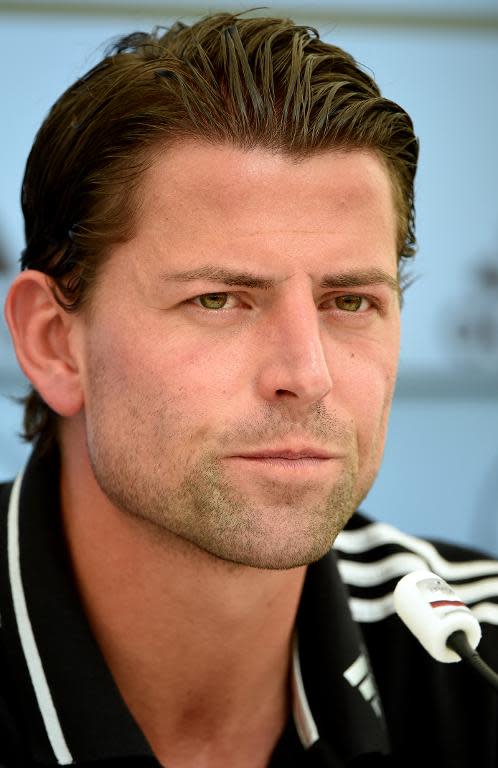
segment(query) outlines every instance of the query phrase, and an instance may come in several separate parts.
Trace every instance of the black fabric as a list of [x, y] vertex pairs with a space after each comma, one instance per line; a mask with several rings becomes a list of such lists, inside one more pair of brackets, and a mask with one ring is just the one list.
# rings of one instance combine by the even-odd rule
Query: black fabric
[[[407, 766], [418, 766], [429, 762], [443, 766], [491, 768], [498, 765], [497, 740], [497, 694], [465, 664], [443, 664], [433, 660], [396, 617], [390, 617], [381, 623], [365, 625], [363, 631], [377, 679], [389, 728], [394, 755], [399, 755]], [[498, 671], [498, 633], [496, 627], [483, 626], [484, 636], [478, 651]]]
[[[350, 608], [350, 597], [370, 602], [385, 596], [397, 580], [390, 578], [368, 587], [348, 586], [339, 574], [342, 562], [371, 565], [407, 550], [397, 541], [372, 546], [352, 554], [337, 548], [317, 563], [309, 567], [296, 622], [299, 655], [304, 688], [320, 738], [305, 749], [291, 717], [270, 759], [269, 768], [364, 768], [437, 764], [454, 768], [498, 768], [496, 694], [463, 665], [445, 665], [434, 662], [394, 615], [363, 623], [354, 620]], [[33, 455], [27, 467], [21, 490], [19, 528], [20, 563], [27, 608], [48, 684], [74, 764], [80, 768], [118, 767], [151, 768], [159, 765], [122, 699], [91, 632], [80, 603], [67, 554], [60, 520], [58, 458], [56, 454], [42, 459]], [[8, 509], [11, 485], [0, 488], [0, 768], [54, 766], [57, 762], [43, 723], [20, 640], [12, 599], [8, 554]], [[493, 623], [484, 624], [480, 653], [491, 666], [498, 670], [498, 629]], [[465, 563], [475, 558], [474, 552], [441, 544], [438, 551], [450, 561]], [[360, 658], [364, 665], [367, 690], [349, 682], [344, 674]], [[357, 513], [346, 527], [349, 532], [369, 529], [371, 522]], [[498, 589], [485, 598], [498, 605]]]

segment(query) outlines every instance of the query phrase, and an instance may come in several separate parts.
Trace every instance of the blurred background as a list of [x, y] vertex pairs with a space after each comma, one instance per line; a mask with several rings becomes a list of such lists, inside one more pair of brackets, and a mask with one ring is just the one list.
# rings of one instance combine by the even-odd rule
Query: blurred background
[[[266, 14], [286, 15], [317, 27], [326, 39], [349, 50], [362, 65], [372, 71], [384, 94], [402, 104], [412, 116], [422, 147], [417, 184], [417, 229], [419, 252], [410, 272], [416, 279], [405, 296], [400, 373], [383, 467], [377, 482], [362, 507], [370, 516], [396, 524], [408, 532], [466, 543], [498, 556], [498, 0], [408, 0], [315, 2], [266, 0]], [[212, 10], [246, 10], [259, 4], [220, 0], [215, 4], [126, 1], [88, 2], [0, 1], [0, 69], [2, 73], [0, 136], [0, 297], [2, 304], [24, 243], [19, 198], [24, 165], [35, 134], [48, 109], [63, 90], [100, 58], [107, 41], [117, 35], [161, 24], [167, 26], [180, 17], [186, 23]], [[0, 481], [12, 477], [24, 463], [29, 450], [18, 437], [22, 411], [12, 398], [23, 394], [27, 386], [16, 364], [3, 318], [0, 322]]]

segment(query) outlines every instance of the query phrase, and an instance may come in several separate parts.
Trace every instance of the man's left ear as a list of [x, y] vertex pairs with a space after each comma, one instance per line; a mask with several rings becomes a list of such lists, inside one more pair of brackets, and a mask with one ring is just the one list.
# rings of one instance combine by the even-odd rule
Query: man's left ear
[[5, 316], [12, 338], [18, 362], [24, 373], [45, 402], [60, 416], [69, 417], [74, 415], [82, 408], [84, 399], [75, 341], [73, 332], [76, 316], [65, 311], [58, 303], [53, 294], [51, 279], [45, 274], [35, 270], [24, 270], [14, 281], [9, 291], [5, 306]]

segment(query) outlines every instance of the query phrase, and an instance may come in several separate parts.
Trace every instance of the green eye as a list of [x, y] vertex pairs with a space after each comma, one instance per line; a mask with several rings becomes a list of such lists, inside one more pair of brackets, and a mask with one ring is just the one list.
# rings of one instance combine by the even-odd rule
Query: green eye
[[344, 296], [340, 296], [335, 298], [336, 306], [341, 310], [351, 312], [357, 312], [362, 306], [363, 296], [347, 295]]
[[203, 308], [211, 310], [218, 310], [224, 308], [227, 302], [228, 298], [228, 293], [212, 293], [210, 294], [205, 294], [198, 297], [200, 303]]

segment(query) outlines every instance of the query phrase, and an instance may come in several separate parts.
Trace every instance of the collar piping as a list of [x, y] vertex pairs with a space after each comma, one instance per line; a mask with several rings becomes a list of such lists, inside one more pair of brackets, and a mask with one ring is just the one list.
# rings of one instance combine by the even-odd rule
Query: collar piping
[[73, 763], [73, 758], [68, 748], [53, 701], [35, 639], [27, 608], [21, 573], [19, 545], [19, 499], [23, 476], [21, 471], [16, 479], [11, 492], [8, 511], [8, 563], [10, 583], [14, 611], [20, 639], [27, 666], [41, 715], [49, 741], [57, 761], [61, 765], [68, 765]]
[[318, 730], [309, 705], [304, 687], [299, 656], [298, 638], [297, 631], [295, 631], [293, 641], [292, 666], [292, 705], [294, 722], [301, 742], [305, 749], [309, 749], [319, 738]]

